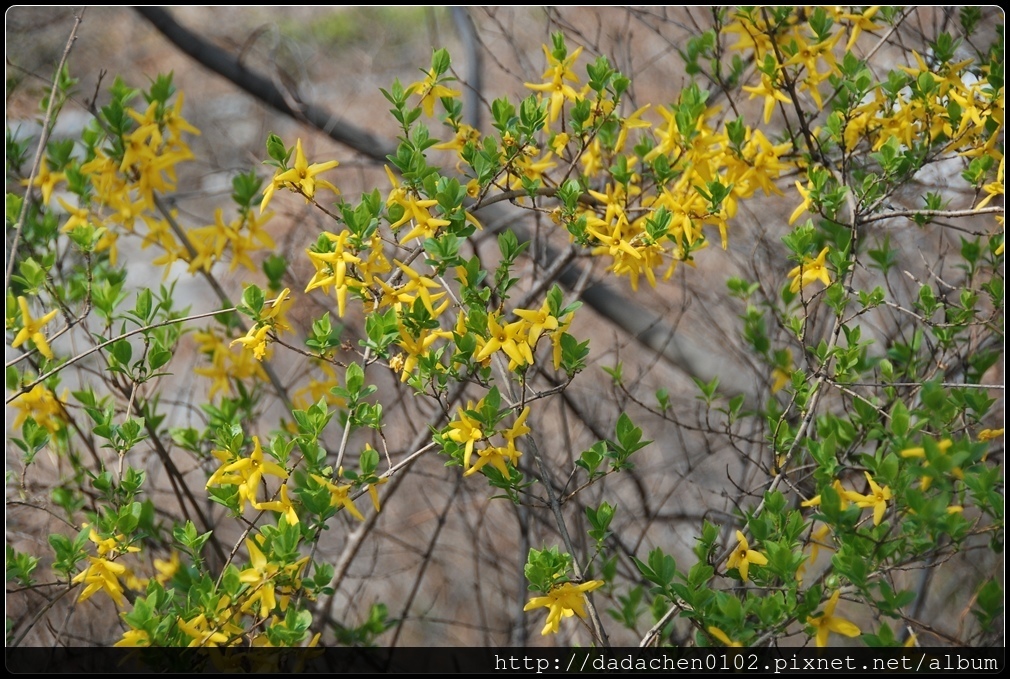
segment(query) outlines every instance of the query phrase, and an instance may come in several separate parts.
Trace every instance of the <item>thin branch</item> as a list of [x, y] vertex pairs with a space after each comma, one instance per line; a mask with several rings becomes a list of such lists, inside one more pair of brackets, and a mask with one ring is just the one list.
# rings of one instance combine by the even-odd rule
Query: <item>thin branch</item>
[[5, 289], [9, 289], [19, 246], [21, 234], [26, 217], [31, 204], [31, 192], [30, 188], [42, 163], [45, 149], [54, 124], [53, 115], [56, 108], [56, 94], [59, 87], [60, 75], [77, 37], [77, 31], [82, 21], [86, 8], [82, 8], [79, 14], [75, 14], [75, 20], [59, 63], [56, 68], [49, 96], [49, 100], [42, 126], [42, 132], [28, 179], [28, 187], [14, 231], [11, 243], [10, 254], [5, 274]]
[[1005, 208], [1000, 206], [955, 210], [894, 210], [862, 217], [857, 222], [858, 226], [897, 217], [906, 217], [914, 219], [916, 217], [931, 217], [954, 218], [969, 217], [987, 214], [1005, 214]]

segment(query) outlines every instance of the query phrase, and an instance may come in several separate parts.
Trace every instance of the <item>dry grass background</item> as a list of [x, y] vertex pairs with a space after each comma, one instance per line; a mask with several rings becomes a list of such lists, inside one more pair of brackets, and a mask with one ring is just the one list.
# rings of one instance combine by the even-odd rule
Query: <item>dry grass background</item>
[[[737, 318], [744, 308], [725, 294], [725, 279], [737, 274], [776, 288], [791, 267], [778, 244], [798, 198], [787, 190], [788, 198], [753, 200], [735, 220], [727, 252], [712, 247], [699, 255], [697, 270], [682, 266], [671, 282], [633, 295], [643, 311], [638, 330], [656, 319], [669, 330], [680, 355], [664, 356], [589, 307], [579, 312], [572, 334], [591, 341], [591, 363], [565, 393], [540, 407], [535, 425], [562, 486], [582, 450], [611, 433], [618, 414], [626, 409], [654, 443], [636, 455], [636, 470], [624, 479], [589, 489], [570, 505], [571, 520], [605, 496], [620, 507], [613, 531], [620, 538], [620, 572], [635, 580], [629, 553], [643, 558], [656, 545], [687, 563], [702, 518], [727, 525], [734, 508], [760, 490], [765, 478], [761, 429], [729, 431], [709, 421], [691, 378], [720, 376], [728, 393], [766, 394], [770, 377], [754, 366], [740, 337]], [[571, 623], [555, 638], [540, 638], [541, 617], [521, 613], [527, 596], [522, 570], [527, 548], [556, 542], [544, 507], [518, 507], [490, 496], [480, 477], [463, 479], [434, 454], [420, 460], [380, 516], [355, 557], [327, 615], [340, 624], [357, 625], [373, 603], [387, 602], [391, 616], [405, 621], [395, 641], [400, 645], [588, 644], [589, 632]], [[175, 19], [267, 75], [301, 99], [389, 140], [397, 130], [378, 88], [417, 80], [436, 46], [451, 50], [454, 72], [465, 82], [475, 54], [466, 51], [447, 8], [175, 7]], [[388, 186], [381, 165], [272, 110], [175, 50], [146, 20], [125, 8], [88, 7], [70, 58], [71, 73], [80, 80], [74, 105], [67, 108], [56, 134], [74, 134], [87, 119], [86, 109], [99, 84], [105, 88], [117, 74], [136, 87], [169, 70], [186, 98], [184, 115], [204, 133], [190, 143], [197, 160], [183, 168], [174, 202], [189, 228], [212, 223], [214, 208], [227, 204], [232, 175], [260, 165], [268, 132], [278, 133], [290, 145], [300, 136], [310, 160], [339, 159], [342, 165], [328, 176], [350, 201], [365, 188]], [[478, 32], [483, 69], [482, 102], [504, 94], [525, 96], [523, 81], [539, 81], [544, 62], [541, 47], [553, 30], [565, 30], [570, 46], [585, 45], [587, 56], [604, 53], [634, 82], [628, 109], [671, 102], [688, 81], [676, 52], [705, 20], [705, 9], [653, 8], [486, 8], [469, 10]], [[15, 7], [7, 12], [8, 123], [28, 130], [73, 21], [72, 8]], [[68, 597], [54, 607], [25, 643], [110, 644], [122, 634], [109, 600], [73, 605]], [[328, 222], [292, 196], [277, 196], [272, 206], [278, 213], [268, 228], [291, 264], [291, 289], [302, 290], [311, 270], [302, 252]], [[955, 635], [972, 585], [1000, 565], [976, 556], [961, 559], [953, 578], [927, 586], [924, 616]], [[378, 368], [373, 368], [387, 412], [386, 444], [395, 460], [412, 451], [404, 448], [425, 425], [432, 408]], [[200, 360], [189, 337], [158, 389], [178, 404], [168, 425], [202, 426], [202, 416], [192, 405], [205, 400], [207, 384], [191, 372]], [[65, 528], [58, 519], [33, 508], [8, 504], [7, 541], [34, 553], [45, 553], [45, 533]], [[949, 234], [889, 229], [909, 269], [928, 278], [921, 252], [936, 253], [952, 246]], [[156, 455], [142, 449], [133, 463], [147, 469], [158, 505], [169, 517], [176, 512]], [[273, 363], [285, 384], [298, 389], [313, 368], [300, 356], [277, 349]], [[320, 544], [316, 558], [339, 562], [355, 525], [340, 519]], [[61, 471], [58, 460], [48, 471], [37, 469], [27, 479], [30, 502], [42, 505]], [[8, 617], [18, 626], [44, 603], [44, 594], [8, 594]], [[536, 234], [540, 243], [567, 241], [529, 213], [511, 208], [503, 216]], [[202, 280], [184, 278], [178, 289], [195, 314], [215, 305]], [[149, 268], [147, 252], [125, 250], [132, 282], [157, 281], [162, 270]], [[670, 391], [677, 422], [650, 415], [633, 400], [654, 404], [653, 392], [662, 386]], [[173, 455], [195, 490], [203, 488], [208, 470], [178, 450]], [[237, 298], [243, 283], [264, 281], [245, 270], [233, 274], [225, 266], [215, 272]], [[282, 410], [273, 402], [248, 430], [263, 436], [275, 427]], [[303, 324], [333, 303], [314, 295], [295, 312]], [[606, 623], [615, 644], [636, 644], [645, 630], [621, 630], [611, 621]], [[971, 201], [954, 173], [938, 178], [956, 200]], [[928, 30], [939, 14], [924, 9], [906, 37]], [[603, 368], [622, 364], [628, 390], [616, 388]], [[215, 505], [207, 505], [227, 540], [234, 523]], [[491, 260], [496, 250], [493, 238], [477, 237], [473, 246]], [[87, 367], [65, 378], [71, 387], [96, 379]], [[879, 341], [900, 330], [884, 316], [877, 324]], [[616, 299], [633, 296], [625, 280], [608, 284]], [[345, 339], [356, 344], [360, 318], [348, 317]], [[528, 281], [544, 263], [525, 260], [521, 273]], [[616, 605], [616, 593], [596, 598], [602, 610]], [[758, 102], [737, 102], [752, 121]], [[605, 277], [597, 262], [588, 280]], [[339, 440], [339, 427], [331, 425], [331, 446]], [[363, 435], [357, 444], [383, 442]], [[392, 643], [392, 630], [379, 643]]]

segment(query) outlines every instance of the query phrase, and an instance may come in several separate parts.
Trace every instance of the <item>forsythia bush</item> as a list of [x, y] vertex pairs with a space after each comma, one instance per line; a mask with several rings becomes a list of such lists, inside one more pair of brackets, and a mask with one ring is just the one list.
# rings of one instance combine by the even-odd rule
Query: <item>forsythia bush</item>
[[[52, 140], [43, 148], [7, 129], [7, 305], [8, 502], [28, 502], [36, 474], [52, 486], [33, 506], [64, 524], [28, 552], [7, 546], [8, 595], [31, 591], [116, 607], [122, 646], [290, 646], [384, 642], [390, 601], [372, 604], [361, 625], [329, 608], [345, 571], [316, 552], [324, 531], [368, 533], [376, 514], [401, 501], [394, 484], [420, 456], [441, 456], [464, 484], [554, 526], [555, 543], [530, 545], [525, 564], [527, 625], [604, 646], [612, 639], [699, 645], [834, 644], [901, 645], [929, 633], [910, 611], [918, 594], [908, 572], [937, 570], [962, 549], [1003, 551], [1001, 386], [984, 382], [1003, 358], [1004, 43], [979, 44], [977, 10], [962, 9], [956, 38], [943, 31], [891, 64], [873, 57], [913, 9], [775, 8], [713, 9], [710, 24], [679, 49], [690, 81], [667, 101], [631, 108], [629, 81], [606, 56], [590, 57], [559, 31], [543, 49], [546, 68], [521, 97], [493, 99], [486, 131], [469, 126], [447, 50], [438, 49], [420, 80], [382, 90], [401, 132], [383, 184], [353, 197], [333, 183], [337, 159], [311, 156], [303, 139], [266, 138], [265, 163], [233, 177], [231, 198], [206, 225], [173, 206], [178, 167], [193, 159], [183, 96], [169, 74], [139, 90], [117, 78], [77, 139]], [[722, 279], [741, 335], [767, 378], [759, 403], [697, 381], [710, 435], [736, 447], [757, 472], [731, 515], [697, 522], [691, 561], [622, 540], [612, 521], [624, 511], [604, 481], [633, 469], [637, 451], [654, 444], [635, 416], [679, 421], [668, 390], [645, 394], [616, 367], [607, 368], [625, 408], [609, 435], [562, 468], [547, 446], [551, 405], [585, 376], [592, 347], [573, 322], [585, 309], [558, 277], [576, 259], [595, 260], [629, 293], [705, 270], [708, 251], [752, 238], [737, 222], [750, 203], [771, 199], [788, 206], [788, 223], [768, 224], [789, 263], [762, 280]], [[503, 201], [517, 214], [542, 214], [560, 254], [532, 280], [518, 275], [529, 244], [507, 227], [490, 234], [482, 214]], [[279, 257], [268, 227], [276, 201], [293, 192], [327, 219], [297, 263]], [[172, 418], [173, 404], [163, 389], [182, 346], [196, 346], [205, 392], [201, 421]], [[930, 237], [953, 230], [960, 247], [944, 247], [928, 265], [936, 274], [909, 287], [890, 234], [911, 229]], [[1000, 625], [1003, 592], [996, 577], [973, 584], [971, 643], [990, 643]], [[404, 393], [433, 412], [404, 454], [390, 454], [383, 432]], [[176, 298], [177, 282], [192, 279], [219, 298], [215, 312], [194, 314]], [[42, 104], [50, 129], [75, 82], [65, 67]], [[916, 180], [932, 169], [969, 188], [966, 205]], [[272, 368], [280, 356], [311, 365], [311, 380], [293, 385]], [[49, 607], [8, 624], [8, 643], [16, 645], [47, 616]], [[229, 292], [216, 276], [239, 268], [252, 283]], [[902, 324], [886, 344], [877, 341], [884, 310]], [[305, 299], [323, 300], [332, 311], [293, 319]], [[498, 257], [477, 256], [473, 239], [497, 237]], [[166, 506], [150, 492], [154, 465], [173, 502]], [[913, 208], [896, 207], [896, 192], [918, 191]], [[140, 266], [157, 272], [139, 286], [126, 274]]]

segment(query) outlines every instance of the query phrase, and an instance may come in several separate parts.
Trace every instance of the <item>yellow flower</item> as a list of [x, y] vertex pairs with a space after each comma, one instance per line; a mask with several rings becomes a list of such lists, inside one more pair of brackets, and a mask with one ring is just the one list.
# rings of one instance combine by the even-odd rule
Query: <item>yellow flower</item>
[[[913, 447], [902, 450], [899, 455], [903, 458], [926, 458], [925, 447]], [[941, 454], [946, 454], [949, 448], [953, 445], [953, 441], [948, 439], [937, 442], [937, 448]], [[923, 476], [921, 479], [921, 488], [923, 491], [928, 490], [933, 480], [931, 476]], [[951, 469], [951, 474], [954, 478], [963, 479], [963, 471], [958, 467]], [[923, 466], [930, 466], [927, 460]]]
[[530, 407], [526, 406], [509, 429], [503, 431], [502, 434], [508, 442], [510, 447], [514, 447], [516, 439], [532, 431], [525, 423], [530, 411]]
[[173, 550], [169, 560], [165, 561], [157, 558], [152, 561], [157, 573], [155, 580], [161, 584], [164, 585], [172, 580], [181, 567], [180, 554]]
[[248, 538], [245, 543], [249, 553], [251, 567], [241, 572], [239, 576], [240, 581], [250, 585], [249, 597], [241, 607], [241, 612], [249, 611], [256, 602], [260, 602], [259, 615], [265, 618], [277, 605], [274, 579], [279, 569], [277, 565], [269, 562], [254, 540]]
[[216, 647], [229, 643], [229, 636], [220, 631], [217, 626], [212, 626], [208, 621], [205, 614], [201, 613], [188, 622], [179, 617], [177, 622], [179, 629], [192, 638], [189, 647]]
[[252, 351], [256, 360], [261, 361], [265, 355], [267, 347], [267, 334], [272, 328], [275, 332], [279, 332], [290, 329], [283, 319], [283, 313], [290, 304], [290, 289], [286, 288], [275, 299], [270, 307], [262, 310], [258, 322], [250, 328], [245, 336], [233, 340], [230, 346], [240, 344]]
[[540, 309], [535, 311], [531, 310], [515, 309], [514, 313], [519, 317], [531, 323], [528, 334], [528, 343], [535, 345], [540, 336], [545, 332], [550, 332], [558, 329], [559, 325], [558, 319], [550, 314], [550, 307], [546, 299]]
[[[844, 489], [839, 480], [835, 479], [832, 484], [832, 487], [838, 495], [840, 500], [840, 509], [845, 509], [850, 501], [855, 502], [864, 499], [863, 495]], [[811, 507], [820, 506], [821, 502], [821, 495], [818, 495], [813, 498], [801, 503], [801, 507]]]
[[791, 105], [792, 100], [785, 94], [777, 88], [771, 79], [767, 74], [763, 74], [761, 78], [761, 84], [758, 86], [743, 86], [743, 90], [751, 93], [751, 99], [762, 95], [764, 99], [763, 119], [765, 124], [769, 123], [776, 101]]
[[72, 579], [73, 584], [85, 583], [86, 587], [78, 598], [78, 602], [83, 602], [99, 591], [106, 591], [118, 606], [122, 606], [124, 602], [124, 590], [118, 578], [127, 573], [127, 568], [121, 564], [110, 561], [102, 557], [89, 557], [90, 566]]
[[[648, 104], [638, 109], [626, 118], [621, 120], [621, 126], [617, 141], [615, 142], [614, 151], [618, 152], [622, 151], [626, 142], [628, 130], [636, 128], [648, 128], [652, 126], [650, 122], [640, 119], [644, 112], [650, 108], [651, 104]], [[561, 152], [557, 152], [559, 156]]]
[[290, 500], [287, 490], [287, 485], [281, 485], [279, 493], [279, 498], [276, 500], [253, 504], [254, 508], [258, 510], [268, 510], [281, 513], [286, 518], [288, 525], [295, 525], [299, 523], [299, 518]]
[[554, 153], [561, 156], [563, 150], [568, 144], [570, 140], [570, 136], [566, 133], [562, 132], [555, 135], [550, 142], [550, 146]]
[[892, 499], [892, 493], [888, 486], [881, 487], [871, 478], [869, 473], [865, 471], [865, 475], [870, 485], [871, 493], [861, 497], [855, 501], [857, 506], [861, 508], [866, 508], [873, 507], [874, 511], [874, 526], [879, 525], [886, 510], [887, 502]]
[[790, 226], [805, 212], [809, 209], [811, 205], [810, 194], [811, 190], [809, 187], [805, 188], [797, 181], [795, 185], [803, 200], [799, 206], [792, 213], [788, 222]]
[[[43, 203], [49, 205], [56, 184], [66, 180], [66, 175], [62, 172], [51, 172], [48, 162], [42, 158], [37, 175], [30, 185], [41, 188]], [[25, 178], [21, 183], [26, 186], [30, 183]]]
[[463, 475], [464, 477], [469, 476], [477, 472], [484, 466], [489, 464], [499, 470], [504, 478], [508, 479], [511, 473], [506, 464], [506, 460], [512, 460], [511, 451], [506, 447], [488, 447], [478, 452], [478, 459], [473, 466], [466, 470]]
[[830, 526], [826, 524], [824, 524], [817, 530], [812, 532], [810, 537], [811, 551], [810, 563], [816, 561], [819, 552], [819, 548], [823, 546], [829, 549], [833, 549], [828, 545], [825, 542], [831, 533]]
[[[26, 393], [20, 395], [10, 404], [20, 410], [15, 418], [12, 429], [18, 430], [29, 416], [38, 424], [53, 434], [64, 427], [67, 419], [63, 404], [52, 391], [42, 384], [38, 384]], [[68, 396], [65, 390], [64, 399]]]
[[92, 223], [92, 216], [87, 208], [73, 207], [67, 203], [61, 198], [57, 197], [57, 201], [70, 215], [67, 221], [61, 229], [65, 233], [71, 233], [77, 226], [86, 227]]
[[252, 351], [254, 356], [257, 361], [261, 361], [265, 354], [267, 347], [267, 340], [266, 335], [272, 326], [264, 324], [260, 326], [252, 326], [245, 336], [233, 340], [229, 346], [233, 346], [236, 344], [241, 344], [247, 349]]
[[832, 546], [825, 543], [831, 532], [830, 528], [827, 524], [823, 524], [819, 529], [811, 533], [810, 538], [811, 553], [809, 559], [802, 562], [798, 568], [796, 574], [796, 578], [797, 582], [802, 582], [806, 569], [808, 565], [816, 562], [821, 547], [832, 550]]
[[[464, 412], [463, 408], [458, 408], [459, 419], [450, 423], [447, 437], [451, 440], [465, 446], [463, 462], [464, 469], [469, 467], [475, 443], [483, 439], [484, 435], [479, 423]], [[468, 403], [468, 410], [472, 409], [472, 403]]]
[[285, 469], [273, 461], [265, 459], [258, 436], [253, 436], [254, 449], [248, 458], [239, 457], [236, 461], [225, 464], [212, 474], [205, 487], [209, 488], [214, 485], [238, 485], [240, 507], [247, 499], [254, 508], [257, 506], [257, 490], [263, 475], [267, 474], [275, 476], [281, 479], [288, 479], [288, 474]]
[[409, 93], [418, 94], [421, 98], [420, 104], [427, 116], [431, 118], [434, 114], [434, 106], [437, 99], [449, 97], [456, 97], [460, 96], [461, 92], [450, 88], [437, 82], [438, 75], [433, 67], [428, 72], [425, 79], [414, 83], [407, 88]]
[[977, 438], [979, 442], [983, 442], [995, 439], [1004, 435], [1004, 428], [994, 430], [990, 429], [984, 429], [978, 433]]
[[807, 624], [813, 626], [816, 631], [816, 647], [827, 647], [829, 633], [833, 632], [850, 637], [858, 636], [861, 632], [857, 626], [849, 621], [834, 615], [834, 611], [840, 596], [840, 591], [836, 591], [829, 600], [821, 614], [807, 619]]
[[343, 317], [345, 313], [347, 296], [350, 286], [356, 283], [360, 284], [352, 275], [348, 275], [348, 265], [362, 265], [361, 258], [349, 251], [352, 246], [348, 242], [348, 238], [352, 235], [350, 231], [345, 229], [338, 236], [324, 231], [324, 235], [331, 243], [332, 251], [324, 252], [306, 251], [316, 269], [315, 273], [305, 289], [306, 293], [318, 287], [327, 292], [331, 285], [335, 287], [338, 306], [338, 316]]
[[366, 488], [376, 512], [378, 514], [381, 510], [381, 506], [377, 488], [378, 485], [382, 485], [388, 482], [388, 477], [379, 478], [375, 483], [366, 484]]
[[339, 189], [329, 182], [315, 177], [319, 174], [339, 166], [338, 161], [330, 161], [309, 165], [303, 151], [300, 137], [296, 143], [295, 162], [293, 167], [276, 175], [264, 192], [260, 207], [261, 215], [271, 199], [274, 192], [277, 188], [284, 187], [303, 194], [308, 202], [314, 197], [317, 187], [326, 188], [339, 195]]
[[785, 363], [780, 365], [776, 365], [772, 372], [773, 383], [771, 389], [771, 393], [775, 394], [786, 386], [791, 383], [793, 369], [793, 360], [791, 350], [785, 349], [787, 359]]
[[311, 474], [314, 480], [327, 488], [331, 495], [331, 499], [330, 503], [332, 507], [341, 506], [344, 508], [353, 516], [359, 520], [364, 521], [364, 517], [355, 506], [349, 495], [350, 485], [337, 486], [337, 485], [316, 474]]
[[511, 363], [517, 366], [531, 365], [534, 361], [528, 335], [524, 337], [523, 329], [527, 321], [517, 321], [512, 323], [499, 325], [494, 315], [489, 315], [487, 320], [489, 336], [480, 352], [474, 357], [478, 361], [483, 361], [491, 356], [495, 351], [502, 350], [509, 358]]
[[765, 565], [769, 562], [766, 557], [760, 553], [749, 548], [749, 544], [744, 534], [739, 529], [736, 533], [738, 544], [729, 557], [727, 564], [727, 569], [737, 568], [743, 581], [748, 581], [748, 572], [750, 564], [761, 565]]
[[[480, 136], [480, 132], [468, 124], [460, 124], [451, 140], [433, 146], [433, 148], [441, 150], [453, 150], [458, 152], [462, 151], [468, 142], [478, 143]], [[388, 165], [386, 167], [388, 172]]]
[[726, 633], [717, 627], [713, 626], [709, 626], [707, 630], [709, 634], [725, 646], [730, 647], [744, 647], [741, 642], [731, 640]]
[[817, 257], [811, 260], [807, 257], [807, 261], [791, 270], [787, 276], [792, 279], [790, 287], [791, 293], [796, 293], [813, 282], [820, 281], [826, 286], [831, 285], [831, 279], [826, 264], [826, 257], [829, 251], [829, 247], [824, 247]]
[[[96, 549], [98, 556], [103, 557], [110, 556], [114, 557], [121, 553], [135, 553], [140, 551], [140, 548], [135, 546], [127, 546], [124, 548], [120, 543], [126, 539], [124, 535], [120, 534], [103, 539], [99, 533], [94, 528], [90, 528], [89, 533], [89, 539], [96, 545]], [[84, 523], [81, 527], [88, 527], [88, 523]]]
[[539, 84], [529, 83], [523, 83], [526, 88], [542, 92], [550, 92], [550, 109], [549, 118], [551, 122], [556, 121], [559, 116], [565, 100], [574, 101], [578, 100], [578, 94], [571, 85], [567, 84], [565, 80], [576, 83], [580, 82], [578, 76], [570, 69], [583, 50], [582, 46], [578, 48], [562, 60], [556, 59], [545, 44], [543, 47], [549, 66], [541, 76], [548, 81]]
[[873, 18], [880, 9], [880, 6], [870, 6], [862, 14], [852, 13], [842, 14], [841, 19], [845, 22], [849, 23], [851, 33], [845, 49], [846, 53], [850, 51], [863, 30], [870, 31], [879, 30], [885, 26], [873, 24]]
[[592, 580], [578, 585], [568, 582], [554, 587], [546, 595], [534, 597], [524, 606], [524, 611], [529, 611], [542, 606], [549, 609], [546, 623], [541, 633], [544, 637], [549, 633], [558, 633], [561, 620], [575, 614], [584, 619], [586, 615], [584, 606], [585, 600], [585, 594], [602, 586], [604, 582], [600, 580]]
[[18, 296], [17, 301], [21, 311], [23, 326], [11, 344], [12, 349], [18, 347], [30, 339], [36, 346], [42, 355], [51, 360], [55, 357], [41, 329], [55, 318], [58, 312], [57, 310], [50, 311], [39, 319], [32, 318], [26, 297]]
[[143, 630], [134, 629], [130, 629], [124, 632], [122, 639], [112, 645], [116, 647], [147, 647], [151, 645], [151, 640], [147, 632]]
[[414, 219], [414, 226], [405, 234], [400, 237], [400, 242], [405, 243], [415, 238], [426, 239], [435, 237], [439, 229], [452, 223], [448, 220], [432, 216], [430, 208], [438, 205], [438, 201], [434, 199], [426, 199], [422, 200], [410, 198], [406, 198], [400, 203], [405, 208], [403, 216], [396, 222], [391, 224], [390, 228], [394, 230]]

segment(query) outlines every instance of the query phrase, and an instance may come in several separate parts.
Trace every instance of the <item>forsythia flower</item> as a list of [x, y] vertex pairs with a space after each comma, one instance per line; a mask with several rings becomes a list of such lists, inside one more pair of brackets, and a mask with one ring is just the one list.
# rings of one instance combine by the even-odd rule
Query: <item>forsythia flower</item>
[[786, 349], [787, 362], [783, 365], [776, 365], [772, 372], [772, 377], [773, 383], [771, 389], [773, 395], [791, 383], [794, 366], [791, 350]]
[[793, 294], [799, 292], [801, 288], [805, 287], [816, 281], [820, 281], [826, 286], [831, 285], [831, 279], [826, 264], [826, 257], [829, 251], [829, 247], [824, 247], [815, 259], [809, 259], [789, 272], [788, 277], [792, 279], [790, 290]]
[[82, 603], [98, 591], [105, 590], [118, 606], [122, 606], [124, 602], [124, 590], [118, 578], [126, 574], [127, 568], [121, 564], [110, 561], [102, 557], [89, 557], [90, 566], [72, 579], [72, 583], [78, 584], [83, 582], [87, 585], [77, 600]]
[[798, 180], [795, 184], [796, 188], [803, 198], [803, 200], [799, 206], [793, 211], [788, 222], [790, 226], [806, 211], [810, 208], [811, 204], [810, 194], [811, 190], [810, 188], [804, 188]]
[[359, 520], [364, 521], [364, 517], [355, 506], [352, 500], [349, 496], [350, 485], [345, 485], [339, 486], [316, 474], [311, 474], [312, 478], [321, 485], [325, 486], [329, 491], [331, 495], [330, 505], [333, 507], [341, 506], [349, 512], [353, 516]]
[[157, 558], [152, 561], [157, 573], [154, 579], [161, 584], [164, 585], [172, 580], [181, 567], [180, 554], [173, 550], [169, 560], [165, 561]]
[[[844, 510], [847, 506], [849, 502], [858, 502], [865, 497], [853, 491], [846, 490], [839, 480], [835, 479], [831, 486], [839, 496], [840, 504], [840, 508]], [[801, 507], [809, 507], [820, 506], [821, 502], [821, 495], [818, 495], [813, 498], [801, 503]]]
[[584, 605], [585, 594], [602, 586], [604, 582], [600, 580], [593, 580], [577, 585], [567, 582], [552, 588], [546, 595], [534, 597], [524, 606], [524, 611], [529, 611], [542, 606], [549, 609], [546, 623], [541, 633], [544, 637], [549, 633], [558, 633], [561, 620], [575, 614], [584, 619], [586, 615]]
[[254, 326], [250, 328], [246, 335], [240, 338], [233, 340], [229, 346], [233, 346], [239, 344], [252, 351], [257, 361], [262, 360], [265, 354], [267, 346], [267, 340], [266, 336], [271, 327], [270, 325], [263, 325], [258, 327]]
[[12, 349], [18, 347], [29, 339], [34, 343], [42, 355], [51, 360], [55, 357], [41, 329], [55, 318], [58, 312], [57, 310], [50, 311], [39, 319], [32, 318], [26, 297], [18, 296], [17, 301], [21, 311], [22, 319], [24, 324], [11, 344]]
[[279, 493], [279, 499], [276, 500], [253, 504], [254, 508], [258, 510], [268, 510], [281, 513], [286, 518], [288, 525], [295, 525], [299, 523], [299, 518], [290, 500], [287, 490], [287, 485], [281, 485]]
[[425, 79], [414, 83], [408, 87], [408, 91], [413, 94], [418, 94], [421, 98], [420, 104], [424, 111], [426, 116], [431, 117], [434, 115], [434, 107], [436, 100], [443, 98], [449, 98], [461, 96], [461, 92], [438, 83], [438, 75], [433, 67], [429, 70]]
[[765, 124], [769, 123], [776, 101], [791, 105], [792, 101], [787, 95], [777, 88], [775, 84], [769, 76], [764, 74], [761, 79], [761, 85], [757, 86], [743, 86], [742, 89], [751, 93], [751, 99], [762, 95], [764, 99], [763, 119]]
[[[468, 469], [475, 443], [485, 438], [478, 422], [466, 414], [462, 408], [458, 408], [459, 419], [449, 424], [450, 432], [446, 435], [449, 439], [464, 446], [463, 467]], [[468, 403], [467, 411], [473, 409], [472, 403]]]
[[[56, 184], [66, 180], [66, 175], [62, 172], [51, 172], [48, 161], [44, 159], [40, 162], [38, 173], [30, 185], [41, 188], [43, 203], [49, 205]], [[26, 186], [30, 184], [26, 178], [21, 183]]]
[[[62, 400], [57, 398], [51, 390], [42, 384], [38, 384], [28, 392], [20, 395], [12, 401], [11, 406], [18, 408], [20, 411], [15, 418], [12, 429], [18, 430], [28, 417], [32, 417], [37, 424], [54, 434], [65, 426], [66, 416]], [[67, 396], [66, 390], [63, 399]]]
[[810, 558], [802, 562], [798, 568], [796, 574], [796, 578], [797, 582], [802, 582], [807, 566], [812, 563], [816, 562], [821, 546], [831, 550], [833, 548], [829, 545], [825, 543], [830, 534], [830, 526], [824, 524], [817, 530], [812, 532], [810, 536], [810, 543], [811, 549]]
[[264, 474], [273, 475], [285, 481], [288, 477], [288, 473], [283, 467], [265, 457], [258, 436], [252, 437], [254, 449], [248, 458], [241, 457], [221, 467], [211, 475], [206, 484], [207, 489], [215, 485], [238, 485], [240, 507], [247, 499], [253, 507], [257, 507], [257, 489]]
[[861, 632], [857, 626], [849, 621], [834, 615], [834, 611], [840, 596], [840, 591], [836, 591], [831, 597], [820, 615], [808, 618], [806, 622], [816, 628], [816, 647], [827, 647], [829, 633], [833, 632], [850, 637], [858, 636]]
[[309, 165], [303, 151], [300, 137], [296, 143], [295, 162], [293, 167], [276, 175], [264, 192], [260, 207], [260, 213], [262, 214], [277, 188], [286, 187], [305, 196], [307, 202], [313, 198], [317, 187], [329, 189], [336, 194], [340, 194], [339, 189], [326, 180], [315, 178], [318, 174], [334, 168], [339, 165], [338, 161], [330, 161]]
[[229, 643], [229, 636], [218, 630], [217, 626], [208, 622], [206, 615], [202, 613], [188, 622], [179, 617], [177, 623], [179, 628], [192, 639], [188, 645], [190, 647], [215, 647]]
[[523, 332], [526, 321], [499, 324], [493, 315], [489, 315], [487, 319], [489, 336], [485, 341], [484, 348], [474, 357], [478, 362], [487, 359], [495, 352], [499, 350], [504, 352], [515, 366], [531, 365], [534, 361], [529, 336]]
[[267, 347], [267, 332], [273, 329], [277, 331], [287, 329], [287, 325], [277, 318], [289, 303], [290, 289], [285, 288], [274, 301], [271, 306], [261, 312], [259, 324], [252, 326], [245, 336], [236, 339], [228, 346], [233, 346], [237, 343], [253, 351], [254, 356], [259, 362], [264, 357]]
[[729, 557], [727, 564], [728, 569], [736, 568], [739, 572], [742, 579], [745, 583], [748, 579], [748, 572], [750, 564], [761, 565], [765, 565], [769, 562], [766, 557], [760, 553], [749, 548], [749, 544], [744, 534], [739, 529], [736, 533], [738, 544]]
[[115, 647], [147, 647], [151, 645], [151, 639], [147, 632], [143, 630], [133, 629], [129, 629], [123, 633], [123, 638], [112, 645]]
[[249, 611], [256, 602], [260, 603], [259, 614], [266, 617], [276, 606], [275, 585], [274, 579], [279, 569], [277, 565], [269, 562], [254, 540], [246, 539], [246, 546], [249, 553], [251, 567], [241, 572], [239, 576], [240, 581], [250, 586], [249, 597], [242, 605], [240, 610], [244, 612]]
[[977, 437], [979, 442], [983, 442], [995, 439], [1004, 435], [1004, 428], [994, 430], [990, 429], [985, 429], [979, 432]]
[[874, 510], [874, 526], [879, 525], [886, 510], [887, 502], [892, 499], [892, 493], [888, 486], [879, 486], [870, 476], [867, 471], [865, 474], [870, 485], [871, 493], [860, 497], [856, 502], [857, 506], [861, 508], [867, 508], [872, 507]]
[[[903, 458], [926, 458], [925, 447], [912, 447], [901, 451], [899, 455]], [[953, 444], [953, 440], [948, 439], [937, 442], [937, 448], [941, 454], [946, 454]], [[931, 476], [923, 476], [921, 479], [921, 489], [925, 492], [931, 485], [933, 480]], [[963, 479], [963, 471], [958, 467], [951, 469], [951, 475], [959, 479]], [[928, 460], [924, 464], [924, 466], [929, 466]]]
[[577, 101], [578, 93], [566, 81], [578, 83], [579, 79], [572, 69], [572, 66], [582, 52], [583, 48], [579, 47], [562, 60], [556, 59], [545, 44], [543, 48], [549, 65], [542, 76], [547, 82], [537, 84], [533, 83], [524, 83], [525, 87], [537, 91], [550, 93], [550, 104], [549, 120], [553, 123], [559, 116], [565, 100]]
[[508, 479], [511, 474], [506, 464], [506, 460], [512, 461], [516, 465], [518, 454], [514, 458], [511, 451], [515, 450], [505, 447], [489, 447], [482, 450], [478, 451], [478, 459], [473, 466], [466, 470], [463, 475], [464, 477], [469, 476], [477, 472], [485, 465], [490, 465], [500, 471], [504, 478]]
[[707, 630], [710, 635], [725, 646], [730, 647], [743, 647], [742, 642], [731, 640], [727, 634], [717, 627], [713, 626], [709, 626]]

